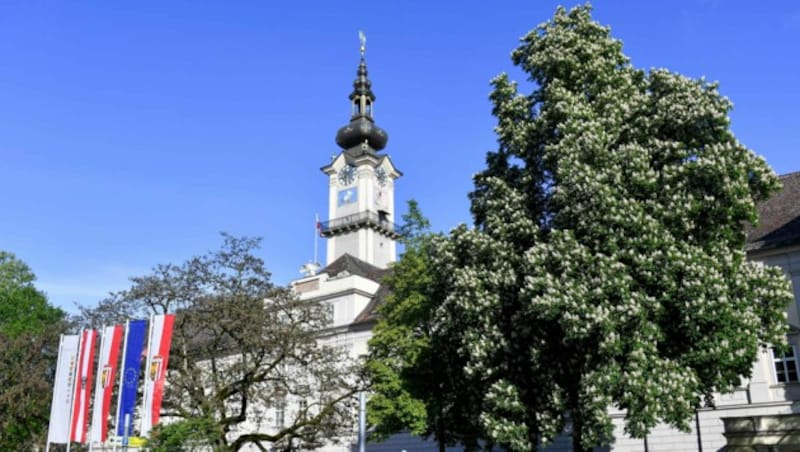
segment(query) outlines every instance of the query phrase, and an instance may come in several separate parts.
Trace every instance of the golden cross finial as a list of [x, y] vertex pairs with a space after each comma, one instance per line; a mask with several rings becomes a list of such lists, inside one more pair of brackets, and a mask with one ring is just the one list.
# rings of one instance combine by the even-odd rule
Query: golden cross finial
[[360, 52], [362, 57], [364, 56], [366, 48], [366, 37], [363, 31], [359, 30], [358, 35], [359, 33], [360, 47]]

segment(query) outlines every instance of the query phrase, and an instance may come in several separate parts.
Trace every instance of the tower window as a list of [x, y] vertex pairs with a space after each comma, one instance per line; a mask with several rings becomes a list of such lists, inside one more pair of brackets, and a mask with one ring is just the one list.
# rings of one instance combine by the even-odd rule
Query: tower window
[[371, 101], [369, 100], [367, 100], [365, 106], [366, 104], [366, 114], [370, 116], [372, 115], [372, 108]]
[[355, 100], [353, 103], [353, 114], [355, 115], [359, 115], [361, 112], [361, 108], [360, 104], [358, 100]]

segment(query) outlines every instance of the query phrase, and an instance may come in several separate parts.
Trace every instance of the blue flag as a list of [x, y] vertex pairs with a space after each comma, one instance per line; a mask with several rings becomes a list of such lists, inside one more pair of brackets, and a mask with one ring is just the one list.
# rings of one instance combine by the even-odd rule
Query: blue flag
[[125, 433], [125, 419], [128, 414], [128, 435], [133, 435], [134, 412], [136, 404], [137, 387], [140, 373], [142, 354], [146, 332], [147, 322], [143, 320], [135, 320], [128, 323], [125, 339], [125, 346], [121, 376], [121, 385], [119, 391], [119, 399], [117, 423], [117, 434], [123, 437]]

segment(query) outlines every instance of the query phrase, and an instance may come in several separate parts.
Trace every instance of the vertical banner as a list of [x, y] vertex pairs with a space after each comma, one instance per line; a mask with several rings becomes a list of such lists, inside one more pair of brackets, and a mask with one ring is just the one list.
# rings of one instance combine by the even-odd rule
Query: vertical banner
[[79, 335], [62, 335], [60, 340], [50, 417], [47, 443], [69, 443], [70, 414], [72, 409], [73, 391], [73, 386], [78, 358]]
[[86, 436], [89, 418], [88, 414], [89, 410], [89, 403], [91, 395], [91, 384], [94, 356], [94, 351], [97, 334], [95, 330], [84, 330], [81, 334], [77, 372], [76, 374], [74, 398], [72, 410], [71, 429], [71, 441], [82, 443], [86, 443]]
[[103, 331], [98, 360], [97, 371], [90, 437], [91, 443], [104, 443], [107, 439], [107, 429], [114, 381], [122, 343], [123, 329], [121, 325], [104, 327]]
[[152, 427], [159, 421], [163, 392], [163, 388], [166, 375], [174, 321], [174, 314], [152, 316], [151, 320], [147, 358], [146, 374], [144, 382], [141, 436], [147, 436]]
[[[120, 383], [116, 423], [118, 436], [125, 436], [127, 426], [127, 434], [132, 435], [132, 430], [141, 360], [146, 330], [146, 320], [141, 320], [128, 321], [125, 336], [123, 358], [123, 366], [120, 373]], [[128, 425], [124, 424], [127, 415]]]

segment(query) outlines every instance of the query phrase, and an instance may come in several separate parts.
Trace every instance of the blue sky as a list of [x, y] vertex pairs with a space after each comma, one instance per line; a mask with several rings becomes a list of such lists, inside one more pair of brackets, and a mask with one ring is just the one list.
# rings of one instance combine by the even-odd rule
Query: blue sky
[[[358, 61], [357, 29], [367, 32], [367, 59], [376, 97], [376, 122], [390, 133], [386, 151], [405, 175], [396, 184], [397, 209], [403, 213], [405, 200], [415, 197], [438, 231], [469, 221], [467, 193], [471, 188], [471, 175], [482, 168], [485, 153], [496, 146], [488, 97], [490, 79], [503, 70], [520, 79], [508, 56], [524, 33], [550, 17], [559, 3], [571, 6], [578, 2], [524, 1], [429, 1], [331, 2], [311, 2], [50, 2], [36, 1], [2, 2], [0, 13], [0, 249], [13, 252], [32, 267], [52, 302], [71, 311], [75, 301], [91, 305], [110, 291], [128, 288], [128, 277], [144, 274], [156, 264], [181, 261], [219, 246], [221, 231], [264, 238], [261, 254], [279, 284], [299, 276], [298, 268], [313, 256], [314, 214], [327, 214], [327, 180], [319, 170], [337, 151], [334, 132], [349, 120], [348, 96]], [[790, 1], [630, 1], [595, 1], [595, 17], [624, 42], [624, 50], [638, 68], [660, 67], [721, 82], [721, 92], [734, 101], [732, 128], [741, 141], [766, 158], [779, 174], [800, 170], [800, 49], [800, 5]]]

